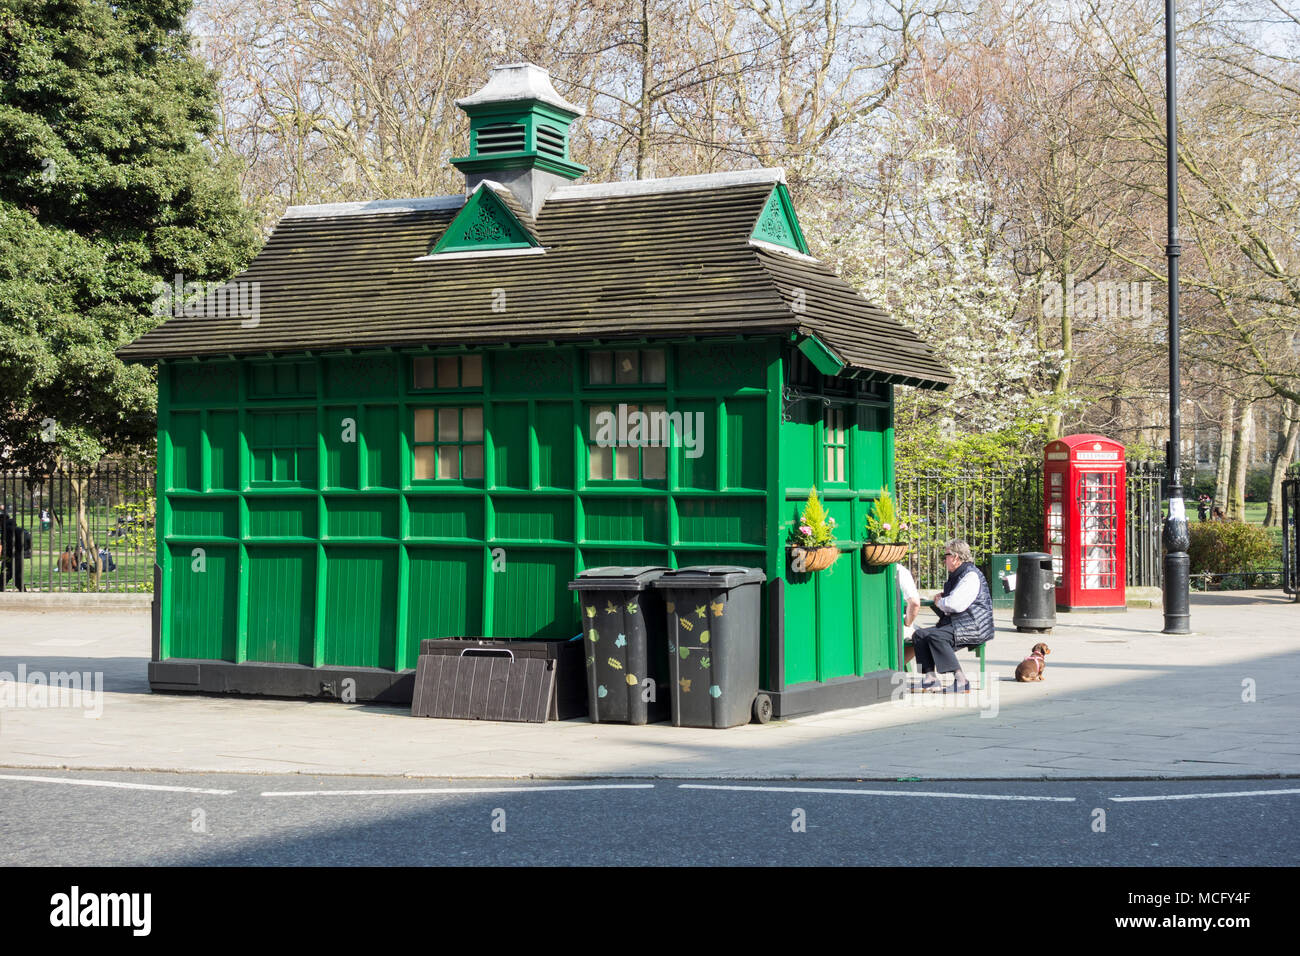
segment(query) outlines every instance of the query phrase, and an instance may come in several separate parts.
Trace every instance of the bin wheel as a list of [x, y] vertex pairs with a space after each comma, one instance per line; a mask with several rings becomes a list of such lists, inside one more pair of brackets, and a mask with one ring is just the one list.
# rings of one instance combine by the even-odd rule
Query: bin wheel
[[766, 724], [770, 722], [773, 714], [773, 707], [771, 699], [767, 694], [761, 693], [756, 696], [752, 708], [753, 720], [760, 724]]

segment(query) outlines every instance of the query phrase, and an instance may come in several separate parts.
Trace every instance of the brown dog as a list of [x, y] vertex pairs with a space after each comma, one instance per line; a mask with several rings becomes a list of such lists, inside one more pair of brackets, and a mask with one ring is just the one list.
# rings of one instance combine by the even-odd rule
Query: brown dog
[[1030, 655], [1018, 665], [1015, 674], [1015, 680], [1019, 682], [1042, 681], [1045, 668], [1045, 658], [1050, 652], [1050, 648], [1044, 643], [1038, 643], [1033, 647]]

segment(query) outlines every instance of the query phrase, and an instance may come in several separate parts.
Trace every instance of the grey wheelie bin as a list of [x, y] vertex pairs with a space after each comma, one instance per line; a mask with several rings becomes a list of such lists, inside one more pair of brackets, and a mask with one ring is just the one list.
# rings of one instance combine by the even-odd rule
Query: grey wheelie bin
[[1013, 614], [1013, 623], [1019, 632], [1033, 632], [1042, 633], [1050, 630], [1056, 625], [1056, 584], [1052, 555], [1045, 553], [1021, 553], [1018, 557]]
[[668, 568], [648, 566], [632, 567], [609, 566], [587, 569], [567, 586], [579, 595], [590, 721], [638, 724], [667, 719], [669, 708], [666, 695], [667, 659], [662, 598], [651, 586]]
[[665, 602], [673, 725], [680, 726], [725, 728], [748, 723], [752, 715], [762, 721], [770, 714], [770, 700], [759, 692], [761, 586], [766, 577], [760, 569], [732, 566], [693, 566], [666, 573], [655, 582], [655, 589], [662, 593]]

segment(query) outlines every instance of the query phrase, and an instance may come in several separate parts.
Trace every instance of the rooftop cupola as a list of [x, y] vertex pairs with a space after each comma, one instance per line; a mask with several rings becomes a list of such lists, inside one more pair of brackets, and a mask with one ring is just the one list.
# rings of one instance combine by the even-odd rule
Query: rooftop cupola
[[585, 111], [562, 98], [554, 89], [547, 71], [529, 62], [493, 67], [488, 83], [479, 91], [455, 102], [470, 117], [470, 149], [468, 155], [451, 160], [466, 176], [466, 192], [471, 194], [482, 180], [493, 180], [509, 188], [529, 214], [535, 216], [552, 188], [582, 176], [587, 168], [569, 160], [569, 134], [572, 123]]

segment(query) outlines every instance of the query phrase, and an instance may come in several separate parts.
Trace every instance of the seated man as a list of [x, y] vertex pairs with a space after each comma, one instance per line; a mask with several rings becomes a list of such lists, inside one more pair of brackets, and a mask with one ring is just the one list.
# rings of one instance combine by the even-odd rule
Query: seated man
[[[991, 594], [984, 575], [973, 564], [969, 545], [963, 539], [954, 539], [946, 543], [943, 561], [948, 574], [944, 589], [934, 596], [934, 606], [940, 617], [936, 626], [915, 628], [912, 638], [918, 666], [922, 673], [921, 691], [968, 692], [970, 685], [957, 661], [955, 651], [956, 647], [980, 645], [995, 636]], [[939, 674], [954, 673], [952, 686], [942, 686]]]

